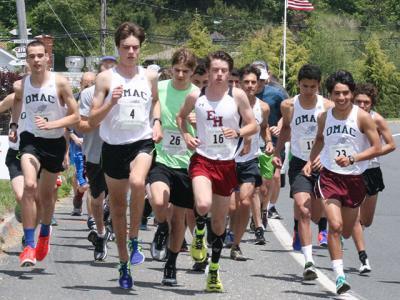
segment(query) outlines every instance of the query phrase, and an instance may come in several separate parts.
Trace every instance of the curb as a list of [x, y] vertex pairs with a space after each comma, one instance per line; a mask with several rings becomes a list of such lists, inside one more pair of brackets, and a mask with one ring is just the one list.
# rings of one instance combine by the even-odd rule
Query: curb
[[5, 216], [3, 221], [0, 224], [0, 250], [1, 250], [9, 237], [14, 235], [14, 236], [18, 234], [22, 227], [21, 223], [18, 222], [15, 217], [14, 213], [10, 213]]

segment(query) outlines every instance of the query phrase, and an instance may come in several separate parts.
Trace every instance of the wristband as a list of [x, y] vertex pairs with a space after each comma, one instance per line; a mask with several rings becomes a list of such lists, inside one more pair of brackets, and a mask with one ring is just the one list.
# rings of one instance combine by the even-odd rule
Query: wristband
[[349, 164], [352, 165], [354, 164], [355, 160], [353, 156], [351, 155], [348, 156], [349, 162]]
[[14, 130], [18, 129], [18, 124], [14, 122], [11, 122], [9, 125], [9, 127], [11, 130], [16, 129]]

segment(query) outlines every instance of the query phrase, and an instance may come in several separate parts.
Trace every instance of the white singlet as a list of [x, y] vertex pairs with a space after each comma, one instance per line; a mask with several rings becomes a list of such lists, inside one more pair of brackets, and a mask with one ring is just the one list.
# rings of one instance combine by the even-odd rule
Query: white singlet
[[366, 136], [359, 129], [357, 121], [357, 118], [359, 107], [354, 105], [347, 119], [343, 120], [337, 120], [332, 114], [332, 107], [328, 110], [324, 129], [323, 133], [324, 137], [324, 146], [320, 155], [321, 164], [327, 169], [333, 172], [345, 175], [360, 175], [368, 168], [368, 161], [360, 161], [346, 167], [341, 167], [336, 163], [335, 158], [340, 155], [345, 156], [354, 155], [361, 152], [370, 147], [370, 143]]
[[138, 141], [152, 138], [152, 129], [150, 125], [150, 114], [152, 106], [152, 94], [150, 84], [145, 74], [145, 70], [138, 65], [138, 74], [132, 78], [123, 78], [114, 67], [110, 71], [112, 75], [110, 90], [109, 94], [105, 98], [104, 103], [111, 101], [112, 93], [113, 89], [121, 85], [123, 86], [123, 95], [109, 112], [100, 124], [100, 136], [104, 142], [113, 145], [129, 144]]
[[64, 134], [64, 128], [60, 128], [47, 130], [42, 130], [38, 129], [35, 123], [35, 117], [40, 116], [44, 118], [48, 121], [52, 121], [60, 119], [66, 116], [67, 108], [61, 105], [60, 100], [58, 96], [55, 77], [55, 73], [51, 72], [50, 75], [50, 79], [38, 88], [31, 85], [31, 75], [26, 76], [23, 82], [23, 86], [22, 111], [19, 124], [20, 128], [18, 132], [22, 132], [26, 131], [32, 133], [36, 137], [53, 139], [62, 137]]
[[196, 152], [201, 155], [210, 159], [217, 160], [231, 160], [235, 159], [240, 139], [231, 139], [225, 138], [222, 129], [224, 127], [239, 130], [240, 126], [240, 117], [237, 105], [232, 95], [232, 89], [230, 88], [228, 93], [220, 100], [216, 101], [209, 100], [204, 93], [205, 89], [201, 93], [195, 104], [195, 108], [197, 128], [197, 134], [201, 144], [196, 148]]
[[[260, 141], [259, 137], [260, 133], [260, 127], [258, 127], [258, 132], [251, 136], [251, 142], [250, 151], [246, 154], [242, 156], [238, 155], [234, 158], [236, 162], [245, 162], [256, 158], [261, 154], [260, 145]], [[260, 103], [261, 99], [260, 101], [257, 97], [254, 105], [252, 109], [257, 123], [259, 125], [262, 123], [263, 119], [263, 115]], [[239, 150], [238, 149], [238, 154], [239, 154], [243, 147], [242, 144]]]
[[291, 139], [290, 143], [291, 147], [291, 152], [295, 157], [299, 158], [304, 161], [308, 161], [312, 146], [314, 142], [317, 131], [317, 117], [321, 112], [325, 111], [324, 105], [324, 101], [323, 96], [317, 95], [317, 101], [315, 107], [311, 109], [305, 109], [301, 106], [300, 102], [299, 95], [295, 96], [293, 102], [293, 114], [290, 126], [291, 126]]

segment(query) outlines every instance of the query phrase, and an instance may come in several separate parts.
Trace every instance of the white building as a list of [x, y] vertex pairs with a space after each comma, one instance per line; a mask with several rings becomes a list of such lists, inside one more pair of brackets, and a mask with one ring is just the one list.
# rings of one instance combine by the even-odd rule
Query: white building
[[5, 50], [0, 47], [0, 70], [2, 69], [12, 71], [16, 71], [20, 69], [22, 67], [18, 66], [14, 66], [10, 64], [11, 61], [16, 60], [17, 60], [17, 58], [9, 52]]

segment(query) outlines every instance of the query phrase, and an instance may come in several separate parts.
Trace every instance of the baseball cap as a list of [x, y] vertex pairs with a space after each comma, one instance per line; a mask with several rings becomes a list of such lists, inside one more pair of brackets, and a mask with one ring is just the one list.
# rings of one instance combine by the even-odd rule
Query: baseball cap
[[153, 70], [157, 72], [158, 73], [161, 68], [159, 65], [155, 64], [151, 64], [147, 66], [147, 69]]
[[100, 61], [111, 60], [115, 62], [117, 62], [117, 59], [113, 56], [105, 56], [101, 57]]
[[261, 80], [268, 80], [269, 78], [268, 69], [268, 65], [265, 61], [259, 60], [255, 61], [251, 64], [251, 65], [258, 68], [260, 71], [261, 72], [260, 77]]

